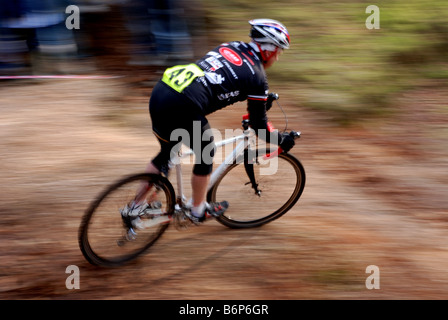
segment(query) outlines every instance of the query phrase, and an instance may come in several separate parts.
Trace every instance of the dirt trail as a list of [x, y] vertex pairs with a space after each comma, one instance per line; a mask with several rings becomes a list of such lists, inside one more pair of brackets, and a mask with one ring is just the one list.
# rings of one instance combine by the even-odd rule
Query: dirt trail
[[[402, 97], [403, 113], [368, 129], [344, 129], [328, 123], [325, 114], [288, 106], [287, 98], [282, 102], [289, 117], [289, 127], [303, 131], [302, 138], [292, 152], [302, 161], [307, 172], [307, 184], [301, 200], [286, 216], [261, 228], [249, 230], [230, 230], [213, 221], [203, 226], [183, 232], [170, 228], [157, 245], [133, 264], [117, 269], [101, 269], [90, 266], [83, 258], [77, 244], [77, 231], [81, 217], [89, 202], [109, 183], [126, 174], [141, 171], [158, 146], [150, 128], [147, 105], [150, 90], [131, 91], [121, 79], [107, 80], [50, 80], [22, 82], [20, 86], [5, 82], [0, 89], [0, 105], [1, 111], [0, 138], [0, 298], [5, 299], [407, 299], [448, 299], [448, 293], [448, 230], [448, 143], [448, 115], [440, 108], [448, 99], [443, 90], [424, 89]], [[211, 115], [210, 122], [215, 129], [238, 128], [245, 104], [239, 104]], [[69, 264], [80, 267], [80, 290], [68, 290], [65, 285]], [[380, 271], [380, 289], [368, 290], [365, 285], [368, 265], [378, 266]], [[276, 109], [270, 114], [275, 123], [281, 123], [282, 114]]]

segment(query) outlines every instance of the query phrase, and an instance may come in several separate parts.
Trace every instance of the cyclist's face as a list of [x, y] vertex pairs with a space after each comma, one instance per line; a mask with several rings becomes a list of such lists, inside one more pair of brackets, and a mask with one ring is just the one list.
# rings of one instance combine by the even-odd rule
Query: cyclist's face
[[264, 64], [264, 68], [266, 69], [272, 66], [275, 62], [279, 60], [279, 56], [281, 55], [283, 51], [281, 48], [277, 48], [276, 51], [272, 52], [270, 52], [271, 54], [267, 60], [268, 61]]

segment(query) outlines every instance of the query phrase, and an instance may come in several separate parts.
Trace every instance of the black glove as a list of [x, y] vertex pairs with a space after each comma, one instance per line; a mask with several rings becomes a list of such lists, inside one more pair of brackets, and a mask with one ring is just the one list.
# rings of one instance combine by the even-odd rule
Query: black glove
[[285, 153], [289, 151], [295, 144], [295, 140], [294, 139], [289, 133], [285, 132], [283, 133], [281, 133], [281, 141], [279, 145]]
[[279, 98], [278, 94], [274, 93], [269, 93], [267, 100], [266, 107], [266, 111], [269, 111], [271, 109], [273, 101], [276, 100], [280, 99]]

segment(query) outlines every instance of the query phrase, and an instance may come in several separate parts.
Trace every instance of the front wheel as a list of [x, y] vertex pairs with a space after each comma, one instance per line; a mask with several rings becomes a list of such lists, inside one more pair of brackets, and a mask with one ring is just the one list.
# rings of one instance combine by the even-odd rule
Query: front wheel
[[247, 228], [261, 226], [282, 216], [295, 205], [304, 190], [305, 182], [305, 171], [300, 161], [291, 154], [283, 153], [266, 158], [274, 150], [273, 148], [251, 150], [229, 167], [209, 191], [208, 196], [208, 201], [214, 202], [226, 200], [229, 202], [229, 207], [223, 215], [216, 220], [229, 228]]
[[[110, 267], [121, 265], [134, 259], [155, 243], [168, 227], [174, 210], [175, 196], [171, 183], [164, 177], [157, 175], [144, 173], [127, 177], [110, 186], [95, 200], [91, 204], [84, 214], [79, 230], [79, 245], [84, 256], [91, 264]], [[137, 225], [134, 221], [135, 217], [123, 216], [124, 208], [135, 199], [138, 189], [146, 209], [138, 216]]]

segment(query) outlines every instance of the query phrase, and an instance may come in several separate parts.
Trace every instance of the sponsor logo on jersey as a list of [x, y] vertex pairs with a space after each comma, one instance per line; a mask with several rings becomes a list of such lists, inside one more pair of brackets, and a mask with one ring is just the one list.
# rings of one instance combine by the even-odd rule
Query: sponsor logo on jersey
[[225, 77], [221, 76], [221, 75], [214, 72], [205, 72], [205, 76], [208, 80], [210, 83], [215, 84], [221, 84], [225, 81]]
[[205, 59], [205, 60], [210, 66], [210, 71], [215, 71], [223, 67], [223, 65], [216, 57], [212, 56]]
[[238, 90], [236, 91], [225, 93], [218, 95], [218, 99], [221, 100], [225, 100], [229, 99], [233, 97], [237, 97], [240, 93]]
[[228, 61], [237, 66], [241, 66], [243, 62], [242, 58], [233, 50], [227, 47], [222, 47], [219, 49], [219, 53]]

